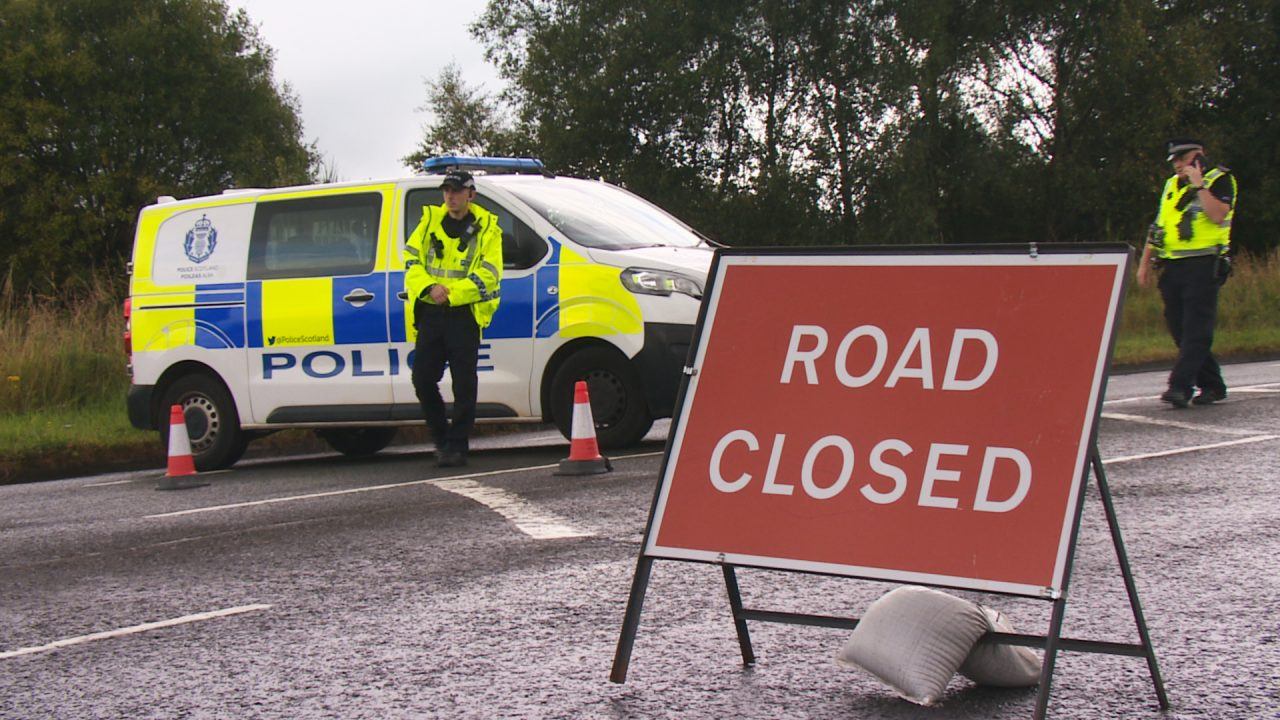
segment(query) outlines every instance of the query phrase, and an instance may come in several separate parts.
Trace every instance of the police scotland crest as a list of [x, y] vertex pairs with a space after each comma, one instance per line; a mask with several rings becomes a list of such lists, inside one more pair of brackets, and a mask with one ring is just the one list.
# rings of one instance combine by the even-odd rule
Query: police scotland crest
[[185, 254], [191, 261], [198, 264], [202, 263], [212, 255], [217, 246], [217, 232], [212, 223], [208, 220], [207, 215], [203, 215], [186, 234], [184, 245]]

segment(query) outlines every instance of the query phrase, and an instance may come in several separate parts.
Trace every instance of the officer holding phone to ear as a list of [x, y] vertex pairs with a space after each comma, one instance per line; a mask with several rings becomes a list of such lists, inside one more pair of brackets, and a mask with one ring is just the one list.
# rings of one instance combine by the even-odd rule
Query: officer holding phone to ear
[[1211, 352], [1219, 289], [1230, 273], [1230, 230], [1237, 197], [1237, 181], [1227, 168], [1216, 166], [1206, 158], [1203, 143], [1193, 138], [1174, 138], [1166, 144], [1167, 161], [1171, 163], [1175, 174], [1166, 181], [1160, 200], [1159, 211], [1138, 266], [1137, 282], [1147, 288], [1158, 272], [1166, 324], [1179, 352], [1161, 400], [1181, 409], [1191, 404], [1206, 405], [1225, 399], [1227, 393], [1219, 365]]

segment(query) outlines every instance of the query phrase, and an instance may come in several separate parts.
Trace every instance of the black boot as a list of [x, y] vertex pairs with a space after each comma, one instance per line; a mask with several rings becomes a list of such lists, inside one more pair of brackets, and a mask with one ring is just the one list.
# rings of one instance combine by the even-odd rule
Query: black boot
[[1170, 403], [1176, 408], [1187, 408], [1190, 401], [1190, 392], [1174, 388], [1169, 388], [1159, 398], [1164, 402]]

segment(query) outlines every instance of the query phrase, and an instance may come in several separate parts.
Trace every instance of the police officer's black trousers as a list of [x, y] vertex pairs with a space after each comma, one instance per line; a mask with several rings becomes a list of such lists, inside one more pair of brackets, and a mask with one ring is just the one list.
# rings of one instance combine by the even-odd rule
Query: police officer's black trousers
[[[477, 393], [477, 367], [481, 333], [469, 306], [441, 307], [419, 302], [415, 307], [414, 322], [417, 332], [412, 380], [429, 429], [439, 450], [448, 449], [466, 453], [468, 447], [468, 439], [475, 420]], [[450, 421], [438, 384], [442, 378], [446, 362], [450, 370], [454, 399]]]
[[1169, 387], [1189, 393], [1195, 387], [1213, 391], [1226, 390], [1219, 365], [1211, 352], [1214, 333], [1219, 286], [1216, 276], [1216, 258], [1212, 255], [1165, 261], [1159, 280], [1159, 288], [1163, 299], [1166, 325], [1180, 352], [1169, 378]]

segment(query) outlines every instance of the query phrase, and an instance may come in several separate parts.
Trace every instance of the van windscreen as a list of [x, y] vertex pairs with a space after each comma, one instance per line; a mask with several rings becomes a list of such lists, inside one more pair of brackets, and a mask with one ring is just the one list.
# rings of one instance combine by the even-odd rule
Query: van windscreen
[[514, 194], [578, 244], [591, 248], [607, 250], [623, 250], [654, 246], [693, 247], [705, 243], [688, 226], [658, 207], [628, 192], [605, 183], [565, 178], [547, 179], [538, 178], [519, 182], [503, 183], [503, 188]]

